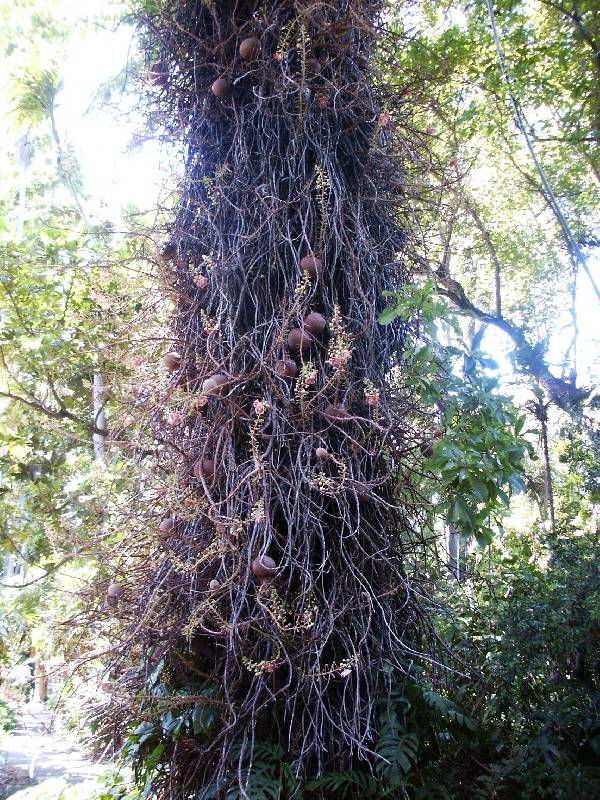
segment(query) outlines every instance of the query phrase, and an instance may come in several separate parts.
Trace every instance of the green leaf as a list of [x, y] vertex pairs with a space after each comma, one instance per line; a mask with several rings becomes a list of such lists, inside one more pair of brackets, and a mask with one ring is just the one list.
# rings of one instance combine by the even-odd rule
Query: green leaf
[[378, 322], [383, 325], [389, 324], [395, 320], [400, 316], [400, 312], [397, 306], [389, 306], [379, 313]]

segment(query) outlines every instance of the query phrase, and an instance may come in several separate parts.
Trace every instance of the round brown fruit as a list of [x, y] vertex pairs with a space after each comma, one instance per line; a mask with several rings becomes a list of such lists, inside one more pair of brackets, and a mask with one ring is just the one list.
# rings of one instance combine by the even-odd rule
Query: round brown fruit
[[175, 522], [174, 517], [170, 516], [165, 518], [159, 523], [158, 530], [161, 537], [167, 537], [175, 527]]
[[315, 336], [320, 335], [327, 328], [327, 320], [323, 315], [317, 312], [310, 312], [304, 319], [303, 323], [305, 329]]
[[165, 262], [169, 262], [173, 260], [177, 254], [177, 249], [174, 243], [168, 243], [164, 248], [161, 254], [161, 259]]
[[149, 82], [153, 85], [166, 85], [168, 78], [168, 74], [163, 63], [161, 61], [157, 61], [148, 71], [148, 76]]
[[329, 421], [346, 421], [351, 418], [351, 415], [344, 405], [340, 403], [334, 403], [329, 405], [324, 409], [323, 414]]
[[351, 482], [348, 488], [348, 492], [356, 497], [359, 503], [365, 503], [369, 501], [370, 497], [368, 489], [365, 485], [357, 482]]
[[122, 587], [118, 582], [113, 582], [108, 586], [107, 593], [107, 597], [113, 600], [118, 599], [122, 595], [123, 591]]
[[297, 373], [297, 365], [293, 360], [289, 359], [284, 359], [276, 361], [274, 368], [275, 373], [280, 377], [285, 378], [294, 378]]
[[203, 478], [206, 480], [213, 479], [215, 472], [215, 462], [211, 459], [199, 459], [195, 464], [193, 470], [194, 476], [199, 480]]
[[229, 95], [231, 91], [231, 83], [227, 78], [220, 77], [214, 81], [211, 87], [211, 90], [215, 96], [220, 97], [225, 97]]
[[221, 374], [215, 374], [205, 380], [202, 385], [202, 391], [205, 395], [212, 396], [218, 396], [223, 395], [224, 385], [228, 383], [228, 378]]
[[262, 555], [254, 559], [252, 563], [252, 571], [259, 579], [268, 579], [274, 577], [277, 572], [277, 564], [272, 558], [266, 555]]
[[240, 43], [239, 52], [242, 59], [249, 62], [255, 58], [260, 48], [260, 40], [255, 36], [246, 38]]
[[319, 276], [323, 269], [323, 264], [322, 260], [314, 256], [305, 256], [300, 261], [300, 269], [305, 272], [307, 272], [313, 279]]
[[315, 455], [317, 459], [321, 461], [327, 461], [330, 457], [329, 451], [323, 447], [317, 447], [315, 451]]
[[288, 335], [288, 345], [291, 350], [297, 352], [308, 349], [312, 342], [312, 336], [299, 328], [293, 328]]
[[315, 58], [311, 58], [306, 61], [306, 71], [313, 74], [318, 75], [321, 71], [321, 62]]
[[214, 579], [210, 581], [209, 586], [210, 591], [217, 591], [221, 586], [220, 582], [215, 579]]
[[164, 368], [168, 371], [171, 372], [177, 371], [181, 366], [181, 362], [182, 358], [178, 352], [173, 351], [165, 354], [162, 359]]
[[423, 456], [427, 458], [431, 457], [433, 455], [433, 451], [435, 442], [433, 439], [429, 441], [423, 442], [420, 446], [420, 450]]

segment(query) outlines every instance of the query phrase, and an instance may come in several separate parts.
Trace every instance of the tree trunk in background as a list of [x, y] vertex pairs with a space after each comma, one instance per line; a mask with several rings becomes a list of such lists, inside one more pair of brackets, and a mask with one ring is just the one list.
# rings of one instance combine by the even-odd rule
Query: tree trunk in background
[[454, 525], [450, 524], [447, 529], [447, 540], [448, 566], [451, 572], [458, 581], [463, 581], [466, 573], [466, 558], [468, 550], [468, 545], [465, 539], [461, 535], [459, 528]]
[[[92, 392], [94, 423], [97, 428], [106, 432], [107, 419], [104, 410], [106, 392], [103, 377], [100, 371], [96, 371], [93, 376]], [[95, 461], [104, 461], [106, 454], [106, 433], [93, 433], [93, 448]]]
[[35, 682], [35, 694], [40, 702], [46, 702], [48, 698], [48, 677], [45, 665], [43, 659], [37, 655], [35, 662], [34, 674]]

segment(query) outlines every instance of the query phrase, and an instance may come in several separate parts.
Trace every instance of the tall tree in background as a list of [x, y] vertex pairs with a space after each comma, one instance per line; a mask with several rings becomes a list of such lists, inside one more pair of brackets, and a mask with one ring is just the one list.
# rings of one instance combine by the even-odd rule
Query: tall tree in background
[[598, 118], [598, 46], [600, 30], [597, 2], [541, 0], [527, 4], [502, 0], [477, 4], [454, 2], [444, 5], [422, 1], [408, 15], [404, 3], [395, 5], [392, 39], [399, 44], [402, 81], [410, 101], [411, 120], [428, 135], [433, 156], [428, 168], [434, 191], [431, 196], [433, 217], [425, 229], [430, 263], [422, 268], [462, 312], [505, 335], [517, 370], [542, 386], [550, 402], [578, 418], [590, 387], [583, 378], [578, 314], [583, 296], [591, 307], [599, 297], [593, 257], [598, 245]]
[[[429, 622], [406, 566], [418, 543], [419, 504], [411, 499], [410, 464], [420, 453], [421, 438], [403, 419], [410, 405], [391, 388], [389, 373], [398, 362], [407, 325], [399, 317], [379, 326], [384, 290], [400, 290], [410, 272], [409, 240], [398, 223], [399, 196], [408, 194], [401, 163], [389, 155], [391, 147], [409, 157], [410, 144], [399, 124], [393, 133], [385, 105], [393, 99], [375, 90], [370, 63], [383, 4], [376, 0], [336, 2], [168, 2], [146, 3], [140, 14], [155, 107], [168, 134], [185, 145], [185, 179], [162, 259], [166, 284], [175, 301], [171, 346], [162, 363], [171, 376], [163, 407], [155, 409], [153, 421], [161, 446], [158, 473], [165, 487], [158, 505], [140, 511], [122, 548], [121, 571], [108, 596], [129, 622], [117, 651], [126, 661], [141, 654], [145, 668], [123, 671], [119, 688], [138, 701], [115, 709], [120, 721], [162, 719], [139, 729], [136, 748], [157, 766], [156, 797], [185, 797], [249, 796], [264, 772], [250, 768], [261, 747], [270, 746], [288, 754], [292, 778], [375, 765], [389, 788], [398, 785], [398, 758], [403, 758], [390, 673], [401, 673], [433, 645]], [[395, 749], [379, 756], [375, 751], [387, 731]], [[150, 526], [157, 526], [163, 543], [155, 550], [147, 535]], [[356, 780], [371, 781], [368, 767]], [[404, 739], [408, 753], [415, 740]]]

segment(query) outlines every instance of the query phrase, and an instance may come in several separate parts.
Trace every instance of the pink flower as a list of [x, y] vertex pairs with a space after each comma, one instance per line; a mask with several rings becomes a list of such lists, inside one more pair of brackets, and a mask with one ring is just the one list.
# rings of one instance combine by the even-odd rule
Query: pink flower
[[276, 664], [271, 662], [263, 666], [263, 672], [269, 673], [273, 673], [276, 669]]
[[367, 405], [372, 407], [378, 405], [380, 399], [379, 392], [370, 392], [365, 395], [365, 400]]
[[386, 127], [390, 125], [391, 121], [391, 117], [386, 113], [383, 113], [379, 115], [378, 122], [381, 127]]
[[177, 410], [171, 410], [167, 415], [167, 423], [171, 426], [175, 426], [180, 424], [183, 419], [183, 415]]
[[209, 281], [207, 276], [202, 275], [198, 275], [194, 277], [194, 282], [197, 287], [201, 289], [205, 289], [208, 285]]
[[210, 335], [216, 332], [216, 327], [211, 325], [206, 325], [204, 330], [207, 335]]
[[318, 375], [318, 374], [317, 370], [314, 370], [306, 374], [305, 381], [306, 385], [313, 385], [317, 383]]
[[336, 369], [345, 366], [351, 357], [351, 351], [347, 350], [342, 350], [335, 354], [328, 360], [331, 365]]
[[138, 368], [142, 366], [144, 362], [143, 356], [139, 355], [135, 355], [133, 358], [133, 365]]
[[253, 408], [255, 412], [258, 416], [263, 416], [266, 411], [266, 405], [262, 400], [255, 399], [253, 402]]
[[277, 52], [273, 55], [273, 59], [279, 62], [282, 60], [282, 56], [281, 53]]

